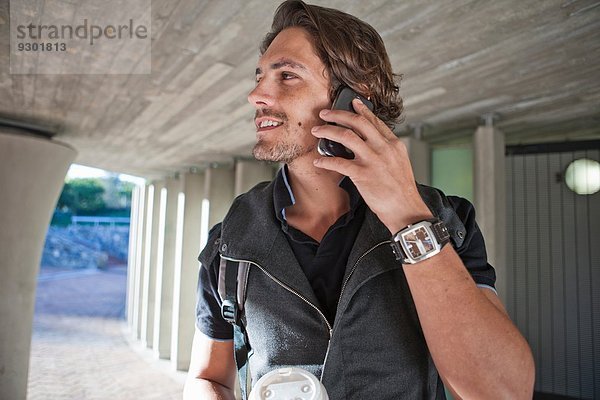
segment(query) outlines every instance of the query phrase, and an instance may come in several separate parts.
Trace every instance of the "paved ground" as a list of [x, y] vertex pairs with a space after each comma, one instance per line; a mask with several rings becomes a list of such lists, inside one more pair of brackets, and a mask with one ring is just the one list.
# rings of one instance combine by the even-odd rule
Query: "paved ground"
[[181, 399], [183, 374], [171, 372], [167, 361], [157, 362], [151, 356], [149, 350], [143, 350], [134, 344], [128, 343], [124, 315], [125, 304], [126, 274], [124, 267], [113, 267], [105, 271], [83, 271], [75, 272], [42, 270], [38, 283], [32, 342], [28, 389], [28, 400], [58, 400], [75, 399], [80, 400]]

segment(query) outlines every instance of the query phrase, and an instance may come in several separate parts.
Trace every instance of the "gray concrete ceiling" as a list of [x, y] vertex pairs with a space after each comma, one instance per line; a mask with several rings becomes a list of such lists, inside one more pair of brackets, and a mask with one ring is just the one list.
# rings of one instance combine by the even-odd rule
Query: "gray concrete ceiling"
[[[55, 132], [54, 139], [71, 145], [80, 152], [76, 162], [115, 171], [154, 177], [214, 162], [229, 162], [235, 157], [248, 157], [254, 140], [253, 111], [245, 97], [253, 87], [258, 43], [268, 29], [278, 0], [154, 0], [151, 7], [152, 40], [151, 74], [92, 75], [78, 74], [9, 74], [9, 8], [7, 0], [0, 0], [0, 123], [27, 124]], [[508, 144], [600, 138], [600, 3], [596, 1], [557, 0], [445, 1], [397, 0], [330, 0], [317, 3], [352, 13], [373, 25], [383, 36], [396, 72], [403, 74], [401, 93], [405, 100], [405, 123], [396, 129], [399, 135], [409, 134], [413, 126], [422, 124], [424, 138], [433, 144], [466, 142], [484, 113], [497, 113], [497, 124], [505, 133]], [[41, 9], [60, 6], [62, 11], [75, 20], [84, 0], [38, 0]], [[82, 57], [72, 62], [93, 63]]]

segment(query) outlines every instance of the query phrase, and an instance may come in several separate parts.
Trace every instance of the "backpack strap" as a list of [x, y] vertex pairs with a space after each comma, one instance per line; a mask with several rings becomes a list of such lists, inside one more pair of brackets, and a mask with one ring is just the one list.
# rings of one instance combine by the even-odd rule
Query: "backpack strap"
[[245, 327], [245, 322], [244, 307], [249, 269], [249, 263], [227, 260], [221, 256], [219, 269], [218, 286], [218, 292], [222, 301], [221, 312], [224, 319], [233, 325], [234, 331], [234, 350], [236, 363], [242, 396], [244, 400], [247, 398], [247, 394], [248, 368], [247, 370], [248, 358], [251, 351]]

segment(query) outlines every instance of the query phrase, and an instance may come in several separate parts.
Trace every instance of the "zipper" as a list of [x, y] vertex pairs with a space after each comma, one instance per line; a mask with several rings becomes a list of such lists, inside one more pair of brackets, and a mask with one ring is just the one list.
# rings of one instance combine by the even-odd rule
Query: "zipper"
[[[339, 306], [339, 299], [341, 299], [348, 282], [351, 277], [362, 259], [378, 247], [382, 245], [391, 243], [391, 240], [386, 240], [375, 245], [369, 249], [359, 257], [353, 266], [349, 274], [343, 283], [342, 287], [338, 301]], [[330, 348], [330, 344], [333, 333], [333, 329], [331, 329], [329, 333], [331, 338], [329, 340], [321, 374], [320, 381], [322, 382], [326, 364], [328, 357]]]
[[258, 268], [270, 278], [282, 287], [292, 293], [298, 297], [318, 312], [327, 326], [331, 340], [332, 327], [327, 319], [321, 310], [302, 295], [288, 285], [282, 282], [271, 274], [265, 269], [261, 266], [253, 261], [236, 259], [228, 257], [221, 255], [221, 257], [227, 260], [235, 262], [245, 262], [254, 265]]
[[321, 369], [320, 382], [324, 381], [323, 380], [323, 378], [325, 367], [325, 365], [327, 361], [330, 349], [330, 345], [333, 331], [331, 328], [329, 331], [329, 338], [325, 356], [324, 358], [322, 370]]
[[375, 245], [361, 255], [355, 263], [349, 274], [343, 284], [342, 287], [338, 301], [338, 304], [342, 296], [349, 280], [356, 269], [358, 265], [359, 262], [367, 255], [378, 247], [384, 244], [388, 244], [392, 242], [390, 240], [386, 240]]

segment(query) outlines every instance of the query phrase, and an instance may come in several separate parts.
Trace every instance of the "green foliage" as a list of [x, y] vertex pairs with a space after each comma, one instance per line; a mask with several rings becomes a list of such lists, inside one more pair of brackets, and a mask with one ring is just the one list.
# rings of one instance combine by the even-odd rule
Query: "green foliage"
[[60, 195], [52, 222], [53, 225], [66, 225], [70, 224], [70, 215], [88, 216], [129, 217], [130, 213], [132, 191], [136, 187], [133, 183], [119, 180], [117, 176], [105, 178], [79, 178], [67, 180]]
[[122, 181], [120, 186], [119, 193], [120, 194], [129, 198], [131, 198], [133, 190], [135, 186], [135, 184], [131, 182], [124, 182]]
[[65, 212], [59, 211], [58, 209], [54, 211], [51, 223], [52, 226], [69, 226], [71, 223], [71, 218], [72, 214], [69, 212]]
[[118, 209], [110, 208], [106, 208], [101, 211], [101, 215], [105, 217], [130, 217], [131, 209], [129, 208]]
[[70, 211], [74, 214], [85, 214], [94, 213], [105, 208], [105, 203], [103, 197], [105, 191], [104, 187], [99, 179], [91, 178], [84, 178], [82, 179], [73, 179], [66, 182], [57, 204], [57, 208], [61, 210]]

